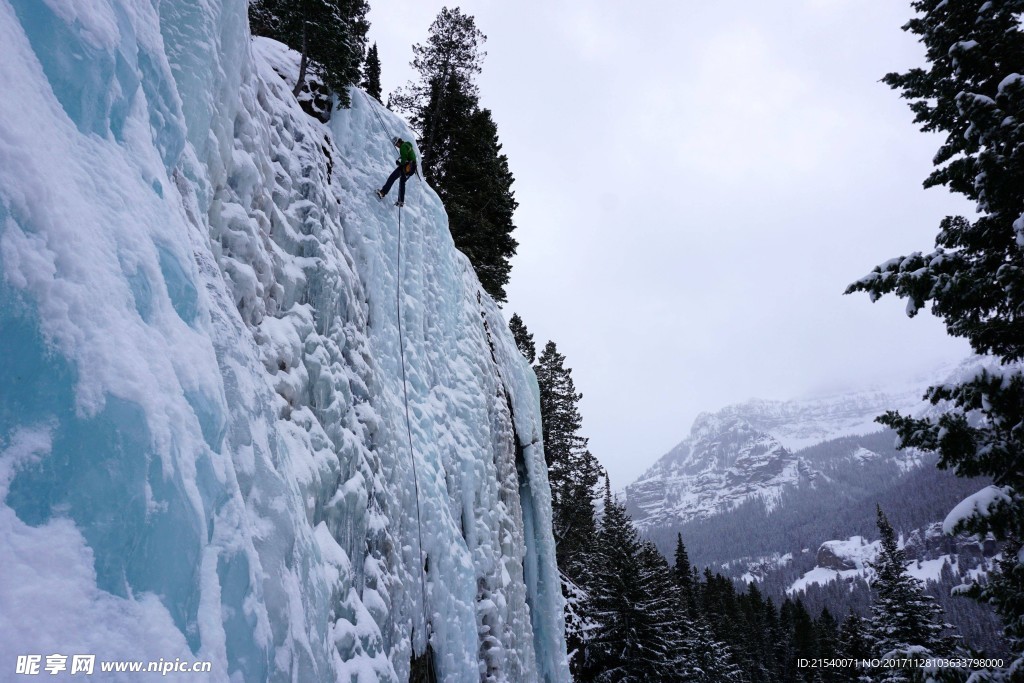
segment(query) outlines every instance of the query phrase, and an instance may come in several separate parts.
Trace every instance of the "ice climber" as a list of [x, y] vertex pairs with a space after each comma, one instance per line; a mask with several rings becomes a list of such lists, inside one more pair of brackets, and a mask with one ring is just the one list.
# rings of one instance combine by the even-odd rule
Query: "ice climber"
[[403, 140], [399, 137], [393, 137], [393, 144], [399, 149], [400, 157], [397, 161], [397, 166], [381, 189], [377, 191], [377, 195], [382, 199], [387, 195], [396, 180], [400, 180], [398, 200], [395, 205], [399, 207], [404, 206], [405, 188], [407, 179], [415, 173], [417, 169], [415, 152], [411, 142]]

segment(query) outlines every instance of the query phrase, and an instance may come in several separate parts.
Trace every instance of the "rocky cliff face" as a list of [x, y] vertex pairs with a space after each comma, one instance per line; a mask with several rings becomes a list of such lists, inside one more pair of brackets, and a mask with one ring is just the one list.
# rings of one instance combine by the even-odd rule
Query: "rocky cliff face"
[[[753, 400], [697, 416], [688, 438], [666, 454], [625, 491], [637, 525], [646, 528], [677, 524], [718, 514], [753, 498], [762, 499], [770, 509], [787, 487], [803, 483], [813, 483], [821, 474], [815, 464], [797, 456], [800, 449], [842, 436], [871, 433], [880, 429], [873, 418], [890, 408], [917, 408], [924, 389], [922, 385], [887, 391], [863, 391], [798, 401]], [[914, 467], [918, 459], [913, 453], [900, 455], [900, 467]], [[864, 450], [855, 457], [872, 458], [877, 455]]]
[[690, 437], [667, 454], [639, 480], [627, 488], [627, 496], [635, 515], [635, 522], [642, 527], [671, 521], [698, 518], [725, 511], [752, 497], [759, 497], [769, 503], [780, 495], [785, 486], [797, 483], [802, 475], [802, 463], [774, 437], [753, 427], [747, 420], [736, 414], [702, 414], [694, 424]]

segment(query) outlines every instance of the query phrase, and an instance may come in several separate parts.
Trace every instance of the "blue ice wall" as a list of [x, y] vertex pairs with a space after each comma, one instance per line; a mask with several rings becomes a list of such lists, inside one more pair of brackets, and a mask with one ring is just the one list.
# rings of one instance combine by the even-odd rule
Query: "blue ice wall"
[[443, 207], [429, 186], [412, 184], [400, 234], [396, 210], [371, 195], [392, 164], [392, 150], [379, 125], [412, 138], [403, 121], [354, 91], [354, 108], [337, 112], [328, 126], [305, 115], [291, 94], [298, 56], [277, 43], [248, 36], [245, 0], [96, 0], [0, 0], [0, 336], [0, 604], [0, 672], [21, 653], [95, 652], [100, 660], [209, 660], [211, 681], [399, 681], [408, 677], [410, 659], [431, 644], [440, 681], [567, 681], [561, 604], [534, 381], [498, 311], [451, 240]]

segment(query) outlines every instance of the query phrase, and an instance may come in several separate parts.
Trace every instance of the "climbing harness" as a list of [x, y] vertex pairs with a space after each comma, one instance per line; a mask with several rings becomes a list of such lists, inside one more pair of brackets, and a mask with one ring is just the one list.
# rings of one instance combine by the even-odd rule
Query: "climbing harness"
[[[402, 321], [402, 209], [399, 206], [398, 214], [397, 273], [396, 304], [403, 391], [405, 415], [409, 447], [409, 452], [413, 475], [416, 510], [419, 558], [419, 573], [421, 588], [421, 604], [423, 612], [423, 620], [427, 649], [424, 654], [430, 651], [430, 644], [429, 621], [427, 611], [427, 594], [425, 584], [425, 567], [426, 557], [423, 549], [422, 526], [418, 473], [412, 435], [409, 407], [407, 374], [404, 350], [404, 335]], [[435, 680], [432, 665], [429, 669], [429, 680]]]

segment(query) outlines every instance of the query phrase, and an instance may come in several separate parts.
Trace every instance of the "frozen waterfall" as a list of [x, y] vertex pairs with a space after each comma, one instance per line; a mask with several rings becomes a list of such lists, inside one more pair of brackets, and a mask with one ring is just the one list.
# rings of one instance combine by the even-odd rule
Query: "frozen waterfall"
[[[94, 655], [100, 661], [208, 661], [211, 681], [403, 681], [429, 636], [440, 681], [567, 681], [568, 673], [536, 383], [494, 302], [483, 292], [467, 259], [454, 248], [441, 201], [424, 183], [412, 179], [402, 217], [402, 269], [398, 271], [398, 209], [371, 194], [392, 168], [394, 153], [374, 109], [391, 133], [414, 137], [401, 120], [359, 93], [325, 125], [305, 114], [290, 93], [297, 58], [279, 43], [249, 37], [245, 0], [0, 0], [0, 349], [0, 678], [8, 679], [27, 655]], [[404, 349], [412, 447], [407, 433], [401, 362]], [[130, 673], [107, 673], [102, 680], [139, 680]], [[200, 680], [193, 674], [171, 674], [166, 680]], [[79, 680], [68, 670], [46, 678]]]

